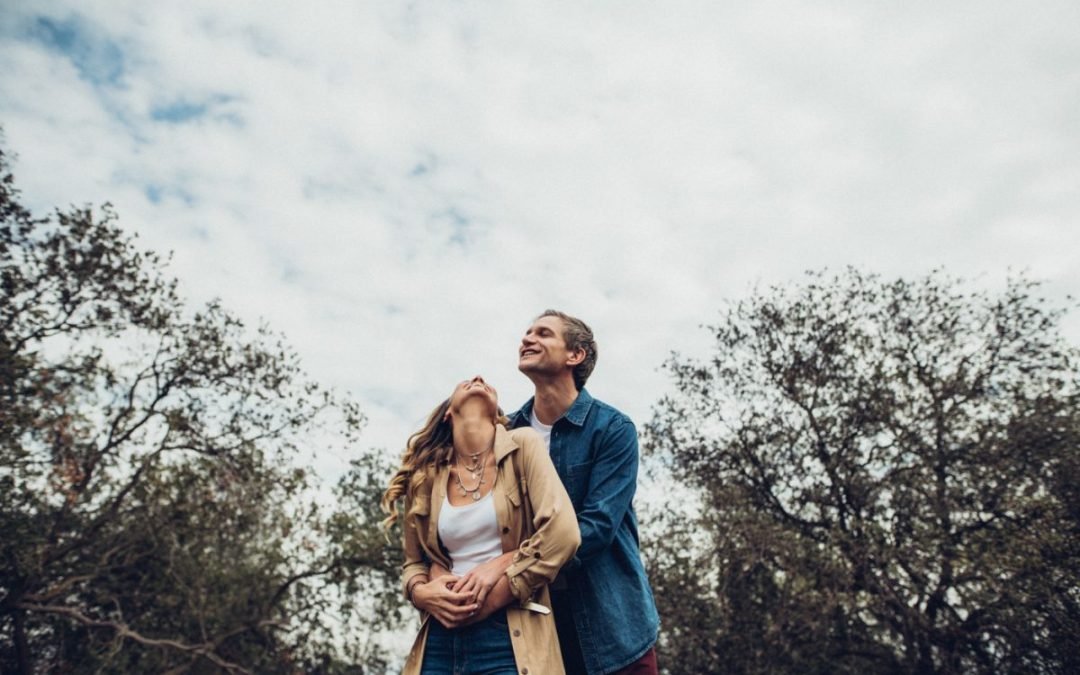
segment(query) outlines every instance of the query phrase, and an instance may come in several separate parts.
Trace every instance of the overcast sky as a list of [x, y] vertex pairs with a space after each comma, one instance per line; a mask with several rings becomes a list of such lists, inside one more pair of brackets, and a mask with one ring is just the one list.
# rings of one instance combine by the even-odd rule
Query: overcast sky
[[[582, 316], [597, 332], [602, 355], [589, 389], [644, 424], [668, 380], [658, 368], [672, 349], [704, 355], [708, 338], [698, 325], [714, 321], [724, 300], [746, 295], [752, 286], [797, 279], [805, 269], [851, 265], [892, 276], [922, 274], [937, 266], [1000, 287], [1009, 270], [1029, 270], [1056, 298], [1080, 291], [1080, 10], [1079, 2], [478, 2], [60, 1], [0, 0], [0, 120], [26, 202], [36, 209], [110, 201], [145, 246], [174, 253], [171, 268], [194, 303], [216, 297], [254, 324], [261, 318], [289, 336], [314, 378], [353, 393], [369, 416], [365, 444], [397, 451], [430, 409], [462, 378], [481, 372], [501, 391], [504, 408], [516, 408], [532, 392], [516, 369], [516, 344], [533, 315], [550, 306]], [[348, 456], [322, 456], [319, 466], [333, 475]]]

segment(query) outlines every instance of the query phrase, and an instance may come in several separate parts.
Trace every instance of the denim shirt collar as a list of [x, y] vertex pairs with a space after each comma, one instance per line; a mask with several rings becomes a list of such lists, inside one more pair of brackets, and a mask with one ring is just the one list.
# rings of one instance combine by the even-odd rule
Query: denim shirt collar
[[[578, 427], [582, 427], [593, 404], [594, 400], [586, 389], [582, 388], [575, 400], [559, 419], [565, 419], [572, 424]], [[511, 427], [529, 426], [535, 398], [532, 397], [517, 411], [510, 415]]]

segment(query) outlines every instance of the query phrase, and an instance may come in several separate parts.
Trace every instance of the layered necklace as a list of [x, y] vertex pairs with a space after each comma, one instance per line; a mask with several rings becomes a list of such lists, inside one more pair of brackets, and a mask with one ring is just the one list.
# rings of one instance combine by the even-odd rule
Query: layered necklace
[[[489, 449], [473, 453], [461, 453], [468, 457], [468, 461], [458, 464], [458, 469], [453, 473], [457, 486], [460, 490], [462, 496], [469, 496], [474, 501], [478, 501], [482, 498], [480, 493], [482, 486], [486, 484], [484, 473], [486, 458]], [[461, 477], [463, 470], [468, 472], [472, 480], [476, 481], [475, 487], [471, 488], [466, 487]]]

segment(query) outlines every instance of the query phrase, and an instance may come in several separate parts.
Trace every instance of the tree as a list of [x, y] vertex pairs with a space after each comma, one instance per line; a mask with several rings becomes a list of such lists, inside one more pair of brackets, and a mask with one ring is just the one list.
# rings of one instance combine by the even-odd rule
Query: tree
[[320, 484], [300, 460], [316, 437], [347, 451], [364, 421], [356, 405], [307, 379], [294, 352], [265, 326], [252, 331], [217, 302], [193, 312], [182, 301], [159, 256], [138, 250], [107, 206], [97, 215], [87, 207], [36, 219], [20, 202], [4, 154], [0, 149], [0, 672], [355, 672], [384, 662], [370, 630], [342, 634], [343, 626], [379, 611], [382, 625], [391, 625], [396, 613], [386, 609], [395, 551], [376, 534], [379, 520], [374, 474], [387, 471], [373, 458], [362, 459], [336, 490], [341, 512], [320, 505]]
[[660, 648], [671, 672], [1063, 673], [1080, 671], [1080, 502], [1078, 496], [1080, 423], [1078, 351], [1060, 335], [1061, 310], [1050, 307], [1033, 281], [1014, 278], [1000, 294], [976, 291], [938, 271], [922, 279], [892, 281], [850, 270], [840, 274], [811, 273], [804, 284], [772, 288], [729, 306], [712, 332], [716, 349], [706, 361], [674, 355], [667, 364], [676, 392], [661, 401], [645, 434], [649, 461], [664, 478], [685, 486], [700, 515], [684, 518], [685, 495], [650, 516], [662, 524], [645, 547], [665, 626]]

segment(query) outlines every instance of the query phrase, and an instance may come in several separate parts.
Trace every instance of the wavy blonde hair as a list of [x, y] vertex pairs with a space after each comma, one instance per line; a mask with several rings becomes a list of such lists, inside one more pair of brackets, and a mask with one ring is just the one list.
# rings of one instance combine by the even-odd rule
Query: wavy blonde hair
[[[424, 512], [430, 499], [431, 489], [439, 466], [449, 461], [453, 453], [453, 434], [451, 422], [446, 419], [451, 401], [447, 398], [431, 412], [422, 428], [410, 436], [401, 460], [401, 465], [391, 479], [381, 499], [381, 509], [388, 514], [381, 524], [388, 534], [400, 515], [397, 506], [398, 501], [404, 498], [406, 504], [412, 503], [409, 512]], [[509, 421], [501, 408], [497, 408], [494, 423], [506, 425]]]

